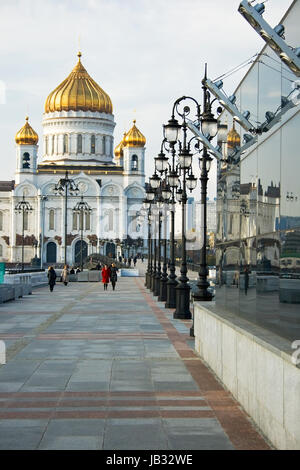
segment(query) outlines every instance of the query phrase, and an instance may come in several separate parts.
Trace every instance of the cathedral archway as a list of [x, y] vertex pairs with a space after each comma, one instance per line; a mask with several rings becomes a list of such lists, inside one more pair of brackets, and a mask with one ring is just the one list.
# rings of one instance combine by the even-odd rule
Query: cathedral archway
[[47, 244], [46, 253], [46, 257], [47, 263], [56, 263], [57, 257], [57, 248], [56, 243], [52, 242], [50, 242]]
[[[77, 240], [77, 241], [75, 244], [75, 264], [80, 265], [81, 263], [81, 240]], [[84, 263], [84, 261], [88, 255], [88, 246], [87, 244], [83, 239], [82, 244], [82, 259]]]
[[115, 244], [111, 242], [107, 242], [106, 244], [105, 251], [106, 256], [108, 256], [112, 258], [115, 258], [115, 254], [116, 248]]

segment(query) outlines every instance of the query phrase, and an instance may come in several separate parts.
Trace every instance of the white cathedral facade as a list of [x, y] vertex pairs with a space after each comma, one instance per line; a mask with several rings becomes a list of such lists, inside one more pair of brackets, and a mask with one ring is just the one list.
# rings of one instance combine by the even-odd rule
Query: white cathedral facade
[[[43, 263], [59, 263], [76, 264], [81, 245], [81, 227], [83, 230], [83, 246], [85, 254], [114, 251], [116, 246], [129, 235], [133, 238], [146, 238], [142, 228], [137, 222], [137, 213], [141, 207], [144, 196], [145, 176], [144, 172], [145, 148], [146, 139], [133, 122], [133, 126], [124, 136], [120, 144], [114, 149], [114, 130], [115, 124], [111, 99], [89, 75], [81, 63], [81, 53], [78, 53], [78, 62], [70, 74], [47, 98], [43, 116], [43, 156], [38, 156], [38, 136], [29, 123], [27, 117], [25, 124], [16, 135], [16, 164], [15, 181], [0, 181], [0, 261], [17, 263], [22, 261], [22, 245], [24, 262], [29, 262], [36, 255], [41, 258]], [[73, 180], [79, 190], [77, 195], [68, 192], [67, 207], [65, 195], [58, 194], [55, 188], [59, 181], [67, 176]], [[85, 215], [82, 228], [79, 216], [73, 209], [82, 197], [92, 210]], [[29, 203], [32, 210], [23, 214], [15, 210], [17, 204], [24, 199]], [[63, 258], [67, 250], [67, 259]]]

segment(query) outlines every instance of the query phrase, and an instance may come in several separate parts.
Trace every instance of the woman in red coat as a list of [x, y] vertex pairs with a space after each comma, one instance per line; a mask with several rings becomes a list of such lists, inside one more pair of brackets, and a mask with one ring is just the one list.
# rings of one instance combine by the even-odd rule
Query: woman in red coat
[[104, 290], [107, 290], [108, 283], [110, 282], [110, 270], [108, 266], [106, 265], [105, 265], [101, 272], [102, 274], [102, 282], [104, 285]]

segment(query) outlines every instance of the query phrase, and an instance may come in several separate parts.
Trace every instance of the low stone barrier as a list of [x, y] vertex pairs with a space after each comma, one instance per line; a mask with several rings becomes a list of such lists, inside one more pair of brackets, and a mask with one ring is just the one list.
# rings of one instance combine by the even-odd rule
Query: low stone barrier
[[91, 282], [100, 282], [101, 278], [101, 272], [96, 270], [92, 270], [88, 272], [88, 281]]
[[5, 274], [4, 279], [4, 283], [7, 284], [15, 284], [30, 285], [33, 287], [41, 285], [44, 285], [48, 283], [47, 273], [45, 270], [44, 272], [28, 273], [9, 274]]
[[252, 418], [261, 430], [278, 450], [300, 450], [300, 403], [299, 399], [300, 381], [300, 364], [297, 364], [299, 355], [291, 341], [282, 338], [257, 325], [252, 324], [244, 319], [228, 312], [217, 313], [213, 301], [208, 309], [207, 303], [194, 302], [194, 320], [195, 350], [199, 355], [210, 367]]
[[121, 278], [122, 277], [139, 277], [139, 270], [137, 269], [129, 269], [121, 268], [123, 269], [119, 270]]

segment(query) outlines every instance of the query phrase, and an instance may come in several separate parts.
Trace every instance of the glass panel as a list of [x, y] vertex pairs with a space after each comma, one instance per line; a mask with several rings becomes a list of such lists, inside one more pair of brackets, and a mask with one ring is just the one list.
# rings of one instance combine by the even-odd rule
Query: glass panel
[[258, 202], [257, 225], [257, 234], [273, 233], [279, 225], [280, 209], [280, 130], [277, 133], [273, 135], [261, 145], [258, 148]]
[[260, 324], [276, 331], [278, 330], [279, 314], [279, 299], [278, 295], [279, 291], [280, 252], [280, 241], [279, 234], [267, 234], [263, 237], [258, 237], [257, 242], [257, 297], [256, 306], [257, 320]]
[[256, 237], [241, 240], [240, 249], [240, 279], [239, 290], [240, 294], [239, 299], [240, 315], [245, 317], [247, 320], [255, 322], [256, 318]]
[[259, 102], [258, 122], [262, 123], [266, 121], [266, 112], [269, 111], [275, 113], [281, 104], [281, 65], [278, 56], [273, 52], [271, 48], [267, 48], [265, 52], [260, 57], [258, 66], [259, 70]]
[[3, 214], [4, 213], [0, 212], [0, 231], [4, 230], [3, 229]]
[[300, 227], [300, 190], [299, 179], [300, 169], [299, 146], [298, 137], [300, 125], [300, 112], [295, 117], [285, 124], [282, 130], [282, 146], [281, 169], [281, 190], [280, 225], [280, 229], [290, 229]]
[[280, 312], [280, 330], [282, 335], [287, 337], [293, 341], [300, 338], [300, 254], [300, 229], [281, 232], [281, 247], [280, 270], [279, 290]]

